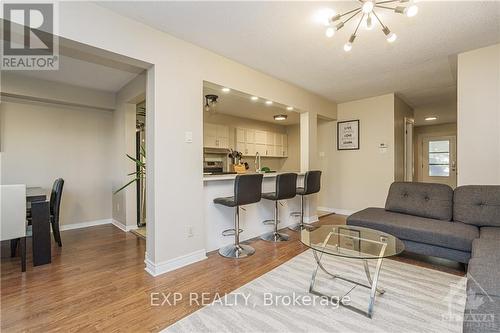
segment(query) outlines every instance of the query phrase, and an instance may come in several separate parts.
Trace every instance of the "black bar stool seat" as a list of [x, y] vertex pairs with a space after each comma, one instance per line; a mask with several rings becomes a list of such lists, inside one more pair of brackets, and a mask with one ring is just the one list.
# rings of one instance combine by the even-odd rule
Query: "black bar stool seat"
[[223, 236], [234, 236], [234, 243], [226, 246], [219, 249], [219, 255], [230, 258], [244, 258], [252, 255], [255, 251], [255, 249], [248, 245], [240, 244], [239, 235], [243, 230], [239, 228], [239, 210], [240, 206], [255, 203], [261, 200], [262, 183], [263, 175], [261, 174], [256, 174], [252, 175], [237, 175], [235, 179], [234, 188], [234, 196], [228, 197], [220, 197], [213, 200], [215, 204], [219, 204], [228, 207], [235, 207], [234, 228], [225, 230], [222, 233]]
[[276, 176], [276, 188], [275, 192], [262, 193], [262, 198], [274, 201], [275, 205], [274, 212], [274, 230], [261, 236], [261, 239], [268, 241], [275, 242], [287, 241], [290, 237], [288, 235], [278, 232], [279, 215], [278, 204], [280, 200], [284, 200], [294, 198], [296, 195], [297, 177], [297, 173], [284, 173]]
[[214, 203], [223, 205], [229, 207], [234, 207], [238, 206], [234, 196], [230, 197], [222, 197], [216, 198], [214, 199]]

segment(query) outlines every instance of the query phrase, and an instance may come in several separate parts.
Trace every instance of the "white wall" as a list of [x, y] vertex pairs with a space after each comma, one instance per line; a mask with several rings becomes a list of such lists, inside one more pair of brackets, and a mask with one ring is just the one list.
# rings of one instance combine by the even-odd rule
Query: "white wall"
[[[344, 103], [338, 105], [338, 121], [360, 119], [360, 149], [349, 151], [337, 151], [337, 122], [328, 122], [322, 121], [318, 123], [318, 152], [324, 153], [324, 157], [319, 157], [320, 165], [324, 172], [322, 189], [320, 193], [318, 206], [330, 209], [342, 214], [348, 214], [372, 206], [384, 207], [388, 189], [394, 178], [394, 94], [380, 96]], [[380, 153], [379, 146], [382, 142], [388, 146], [386, 153]]]
[[413, 119], [414, 115], [414, 110], [405, 102], [399, 97], [395, 96], [394, 101], [394, 143], [395, 173], [394, 180], [399, 181], [405, 181], [405, 133], [406, 129], [405, 122], [405, 118], [409, 118]]
[[61, 208], [60, 224], [63, 229], [71, 224], [88, 222], [111, 218], [111, 165], [106, 162], [112, 151], [112, 112], [87, 108], [75, 108], [53, 104], [43, 104], [13, 99], [0, 103], [1, 175], [1, 184], [12, 184], [21, 183], [30, 186], [41, 186], [49, 193], [55, 179], [60, 177], [65, 180]]
[[[135, 171], [135, 163], [126, 157], [126, 153], [135, 158], [136, 152], [136, 105], [145, 100], [146, 80], [146, 74], [138, 76], [123, 87], [116, 95], [116, 108], [113, 114], [113, 153], [112, 158], [113, 162], [112, 185], [113, 192], [115, 191], [130, 181], [133, 177], [126, 175]], [[133, 183], [125, 189], [113, 195], [113, 219], [120, 223], [127, 228], [135, 228], [137, 223], [136, 185], [137, 184]]]
[[457, 147], [458, 167], [458, 185], [475, 184], [500, 184], [500, 44], [460, 54], [458, 58], [458, 119], [457, 123], [458, 141]]
[[300, 125], [298, 124], [296, 125], [292, 125], [286, 126], [288, 145], [288, 158], [283, 162], [282, 170], [291, 171], [296, 171], [300, 170]]
[[[199, 259], [195, 254], [204, 248], [204, 220], [202, 207], [204, 203], [202, 174], [199, 169], [202, 162], [202, 122], [201, 99], [204, 80], [262, 97], [286, 105], [292, 105], [301, 110], [312, 111], [332, 118], [336, 118], [336, 104], [304, 90], [279, 80], [129, 19], [91, 3], [73, 2], [61, 2], [59, 8], [59, 32], [63, 37], [153, 64], [148, 73], [147, 107], [149, 114], [147, 119], [148, 183], [148, 219], [147, 260], [153, 267], [183, 257], [182, 264]], [[193, 132], [193, 143], [184, 143], [185, 131]], [[191, 223], [194, 236], [189, 238], [184, 221]], [[176, 163], [172, 163], [172, 156], [176, 157]]]

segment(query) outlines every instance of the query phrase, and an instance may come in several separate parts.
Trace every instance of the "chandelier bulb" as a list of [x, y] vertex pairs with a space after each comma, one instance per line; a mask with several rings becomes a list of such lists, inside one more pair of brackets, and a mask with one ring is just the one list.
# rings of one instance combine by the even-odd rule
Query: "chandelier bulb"
[[371, 13], [374, 7], [374, 2], [371, 0], [367, 0], [363, 3], [362, 8], [362, 12], [365, 14]]
[[348, 42], [346, 44], [345, 43], [343, 48], [345, 52], [350, 52], [352, 49], [352, 43]]
[[391, 32], [387, 35], [387, 40], [389, 43], [393, 43], [395, 40], [396, 42], [397, 36], [395, 33]]
[[414, 4], [411, 5], [405, 9], [405, 13], [407, 17], [413, 17], [417, 15], [418, 13], [418, 7]]
[[325, 32], [326, 37], [329, 38], [333, 37], [335, 33], [335, 28], [330, 26], [330, 27], [327, 28]]
[[374, 25], [372, 17], [371, 13], [370, 15], [369, 13], [365, 21], [365, 27], [367, 30], [371, 30], [373, 29]]

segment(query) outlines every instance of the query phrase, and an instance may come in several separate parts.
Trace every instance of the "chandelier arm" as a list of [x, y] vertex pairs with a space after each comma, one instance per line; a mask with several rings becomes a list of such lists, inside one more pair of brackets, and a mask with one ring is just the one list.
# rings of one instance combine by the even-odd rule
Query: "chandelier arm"
[[382, 27], [382, 28], [386, 28], [386, 27], [382, 22], [378, 16], [375, 12], [376, 11], [372, 11], [372, 13], [376, 18]]
[[364, 14], [360, 17], [362, 18], [360, 19], [354, 32], [354, 34], [355, 36], [362, 22], [364, 17], [365, 17], [366, 14]]
[[345, 19], [344, 24], [351, 20], [353, 18], [361, 12], [361, 9], [358, 9], [356, 13], [355, 13], [346, 20]]
[[401, 0], [386, 0], [388, 1], [384, 1], [376, 2], [376, 5], [382, 4], [386, 4], [395, 2], [399, 2]]
[[346, 15], [348, 15], [354, 12], [359, 11], [362, 9], [360, 8], [355, 8], [355, 9], [348, 11], [340, 15], [340, 17], [342, 17]]
[[379, 5], [375, 5], [375, 7], [385, 9], [390, 10], [392, 11], [396, 9], [394, 8], [393, 8], [385, 6]]

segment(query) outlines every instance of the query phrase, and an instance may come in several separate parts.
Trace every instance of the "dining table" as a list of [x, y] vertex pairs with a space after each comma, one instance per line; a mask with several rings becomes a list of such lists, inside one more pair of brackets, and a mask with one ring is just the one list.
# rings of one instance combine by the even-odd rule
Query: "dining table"
[[32, 244], [33, 266], [38, 266], [51, 263], [51, 246], [50, 223], [50, 213], [49, 202], [47, 199], [47, 192], [41, 187], [27, 187], [26, 192], [27, 214], [31, 223], [28, 227], [27, 236], [32, 236]]

